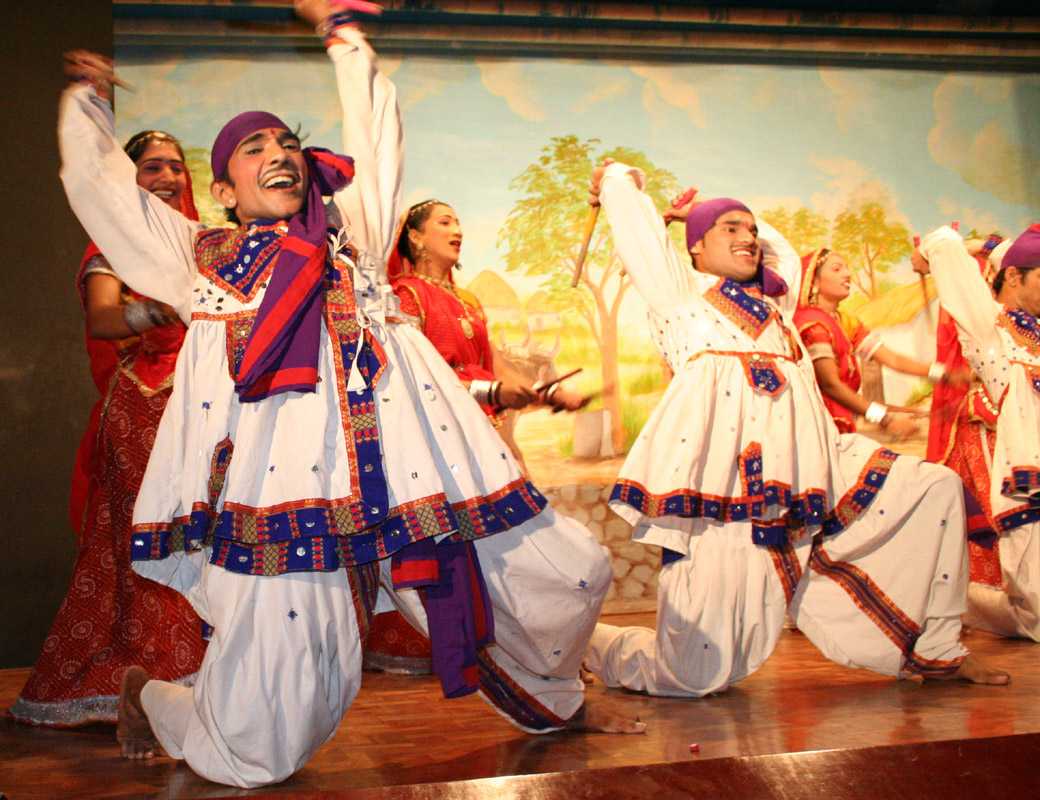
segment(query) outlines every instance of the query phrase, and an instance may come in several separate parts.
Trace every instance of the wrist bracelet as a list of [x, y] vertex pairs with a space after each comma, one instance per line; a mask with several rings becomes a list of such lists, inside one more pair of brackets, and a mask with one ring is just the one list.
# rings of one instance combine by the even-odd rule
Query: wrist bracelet
[[320, 22], [315, 28], [316, 32], [321, 38], [326, 39], [332, 35], [339, 28], [352, 24], [357, 21], [355, 15], [349, 11], [341, 11], [331, 14]]
[[155, 326], [150, 313], [148, 303], [134, 301], [128, 304], [123, 307], [123, 318], [125, 323], [135, 334], [139, 334]]
[[876, 402], [871, 402], [868, 407], [864, 415], [865, 420], [870, 423], [880, 425], [888, 413], [887, 407], [883, 404]]
[[469, 390], [472, 397], [480, 404], [489, 405], [492, 403], [493, 380], [473, 380], [470, 384]]
[[546, 401], [551, 403], [553, 397], [560, 387], [559, 382], [553, 385], [546, 391], [545, 396]]
[[501, 407], [500, 394], [502, 383], [497, 380], [492, 382], [489, 392], [489, 404], [493, 407]]
[[927, 374], [927, 379], [933, 383], [937, 383], [943, 380], [946, 376], [946, 368], [940, 361], [930, 363]]

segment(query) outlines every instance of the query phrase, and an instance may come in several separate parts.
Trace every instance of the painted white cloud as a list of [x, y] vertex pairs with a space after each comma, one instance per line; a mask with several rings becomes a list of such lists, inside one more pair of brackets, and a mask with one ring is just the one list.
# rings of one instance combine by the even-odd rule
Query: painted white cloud
[[1040, 203], [1040, 149], [1036, 143], [1023, 143], [1015, 134], [1016, 126], [1013, 79], [988, 76], [948, 76], [939, 83], [933, 95], [935, 122], [928, 136], [928, 148], [935, 162], [956, 172], [972, 187], [987, 192], [1004, 201], [1023, 205]]
[[825, 87], [829, 90], [838, 127], [843, 133], [853, 129], [856, 116], [869, 115], [875, 104], [875, 89], [862, 75], [846, 69], [820, 68], [818, 74]]
[[909, 220], [900, 208], [897, 197], [893, 194], [889, 186], [875, 177], [868, 167], [857, 161], [842, 157], [810, 156], [810, 163], [826, 176], [827, 187], [824, 191], [813, 193], [810, 198], [811, 207], [831, 219], [846, 210], [868, 202], [878, 202], [886, 211], [890, 220], [912, 227]]
[[658, 100], [685, 113], [691, 122], [698, 128], [705, 129], [707, 125], [701, 106], [700, 95], [696, 87], [682, 80], [670, 66], [643, 65], [630, 68], [634, 73], [645, 80], [642, 96], [644, 107], [652, 117], [660, 119], [660, 110], [657, 106]]
[[630, 84], [622, 79], [602, 84], [580, 98], [575, 102], [571, 109], [572, 113], [581, 114], [586, 112], [596, 105], [613, 99], [627, 93]]
[[942, 197], [937, 200], [937, 205], [942, 216], [949, 222], [958, 221], [961, 229], [965, 234], [973, 229], [984, 235], [998, 230], [1005, 236], [1014, 236], [1018, 230], [1013, 230], [999, 220], [988, 210], [965, 206], [952, 197]]
[[479, 70], [482, 83], [490, 93], [504, 99], [511, 111], [528, 122], [540, 122], [546, 120], [547, 114], [535, 96], [531, 83], [525, 78], [522, 66], [519, 62], [493, 59], [477, 58], [475, 63]]
[[753, 211], [758, 212], [780, 208], [790, 212], [796, 211], [803, 207], [804, 203], [801, 197], [794, 195], [752, 195], [742, 198]]

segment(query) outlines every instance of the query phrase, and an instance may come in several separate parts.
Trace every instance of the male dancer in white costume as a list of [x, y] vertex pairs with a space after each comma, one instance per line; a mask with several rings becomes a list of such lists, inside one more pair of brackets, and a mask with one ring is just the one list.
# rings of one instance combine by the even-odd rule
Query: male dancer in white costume
[[831, 660], [888, 674], [1006, 683], [1008, 675], [983, 668], [959, 643], [966, 584], [963, 507], [959, 479], [947, 469], [897, 455], [858, 435], [839, 435], [821, 400], [813, 372], [792, 320], [799, 294], [800, 259], [787, 243], [738, 201], [722, 198], [669, 210], [666, 220], [684, 220], [693, 267], [672, 248], [659, 212], [641, 190], [642, 174], [618, 162], [596, 169], [591, 188], [594, 203], [602, 202], [627, 272], [650, 308], [652, 335], [675, 375], [625, 461], [612, 496], [611, 507], [634, 526], [633, 539], [664, 548], [656, 628], [596, 626], [585, 665], [609, 686], [672, 696], [700, 696], [721, 690], [755, 671], [774, 649], [788, 609], [800, 629]]
[[911, 256], [916, 272], [933, 275], [941, 304], [955, 320], [963, 355], [998, 406], [997, 426], [990, 471], [990, 504], [996, 529], [1002, 587], [973, 584], [970, 588], [971, 611], [988, 628], [1002, 635], [1027, 637], [1040, 642], [1040, 224], [1034, 224], [1005, 249], [998, 248], [993, 255], [1000, 258], [996, 287], [1006, 283], [1015, 299], [1008, 306], [996, 301], [959, 234], [947, 225], [927, 235]]
[[[102, 92], [112, 77], [110, 65], [89, 54], [72, 54], [66, 69], [75, 83], [63, 95], [59, 127], [63, 179], [72, 208], [122, 279], [132, 288], [171, 304], [190, 327], [134, 514], [133, 555], [137, 572], [181, 590], [215, 629], [194, 689], [158, 682], [132, 667], [124, 681], [119, 732], [125, 756], [151, 756], [153, 734], [167, 752], [210, 780], [248, 788], [277, 782], [296, 772], [335, 731], [360, 686], [362, 628], [379, 582], [412, 622], [430, 635], [446, 696], [478, 692], [506, 718], [530, 733], [569, 729], [640, 732], [644, 726], [585, 703], [579, 666], [612, 574], [604, 550], [582, 525], [555, 515], [519, 470], [475, 402], [426, 338], [412, 326], [395, 321], [396, 305], [384, 269], [400, 204], [403, 142], [394, 85], [377, 70], [373, 53], [350, 19], [324, 0], [299, 0], [296, 10], [324, 34], [343, 103], [344, 147], [354, 160], [312, 148], [303, 152], [295, 135], [272, 114], [247, 111], [226, 124], [213, 146], [214, 196], [237, 216], [240, 228], [206, 231], [137, 189], [132, 166], [113, 137], [112, 111]], [[335, 194], [327, 222], [320, 195]]]

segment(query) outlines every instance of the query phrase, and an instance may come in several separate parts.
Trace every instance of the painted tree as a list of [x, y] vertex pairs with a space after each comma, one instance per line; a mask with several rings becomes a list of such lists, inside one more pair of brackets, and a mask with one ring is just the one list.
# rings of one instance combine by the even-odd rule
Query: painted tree
[[185, 147], [185, 160], [192, 179], [194, 200], [202, 222], [209, 226], [221, 226], [228, 225], [223, 209], [212, 196], [209, 190], [211, 181], [210, 154], [208, 149], [196, 147]]
[[600, 143], [597, 139], [580, 140], [574, 135], [554, 137], [542, 149], [540, 157], [510, 182], [510, 189], [521, 195], [507, 217], [497, 239], [507, 270], [541, 278], [541, 288], [552, 308], [573, 312], [589, 330], [600, 351], [604, 406], [610, 413], [612, 442], [616, 452], [622, 452], [625, 445], [619, 377], [618, 321], [622, 302], [631, 285], [613, 248], [608, 226], [602, 218], [593, 236], [579, 286], [571, 289], [571, 280], [589, 207], [587, 202], [589, 178], [595, 166], [606, 156], [644, 170], [647, 190], [660, 209], [680, 190], [674, 175], [653, 165], [643, 153], [626, 148], [597, 151]]
[[830, 229], [830, 223], [824, 215], [803, 207], [792, 212], [786, 208], [780, 206], [759, 213], [761, 217], [783, 235], [799, 255], [804, 254], [826, 245]]
[[911, 232], [902, 223], [889, 221], [887, 213], [881, 204], [876, 202], [865, 202], [857, 207], [843, 212], [835, 218], [832, 235], [833, 249], [845, 256], [852, 271], [852, 280], [855, 286], [871, 300], [877, 298], [881, 289], [880, 283], [882, 276], [903, 259], [908, 257], [912, 250]]

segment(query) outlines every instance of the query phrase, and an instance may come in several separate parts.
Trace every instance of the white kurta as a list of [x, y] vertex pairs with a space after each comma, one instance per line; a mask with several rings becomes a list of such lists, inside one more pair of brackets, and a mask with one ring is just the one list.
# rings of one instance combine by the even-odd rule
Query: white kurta
[[958, 233], [945, 225], [925, 237], [919, 249], [929, 262], [941, 303], [955, 320], [963, 354], [977, 376], [982, 380], [990, 397], [998, 400], [999, 410], [990, 476], [990, 501], [998, 533], [1003, 590], [973, 584], [968, 598], [973, 616], [999, 633], [1026, 636], [1040, 642], [1040, 341], [1030, 339], [1016, 327], [1007, 310], [997, 303]]
[[627, 272], [649, 305], [653, 336], [675, 375], [622, 467], [610, 506], [634, 526], [633, 538], [682, 556], [661, 569], [657, 630], [597, 626], [586, 663], [609, 684], [666, 695], [701, 695], [722, 689], [756, 669], [774, 648], [788, 604], [800, 628], [833, 660], [892, 674], [955, 670], [965, 652], [958, 640], [966, 579], [963, 510], [959, 479], [947, 469], [890, 453], [861, 435], [839, 435], [821, 400], [813, 370], [792, 324], [801, 270], [798, 256], [769, 225], [759, 222], [766, 258], [790, 287], [779, 299], [750, 297], [737, 285], [697, 271], [671, 247], [661, 217], [637, 184], [642, 176], [622, 164], [612, 164], [604, 176], [601, 199]]
[[[87, 87], [71, 88], [62, 99], [60, 130], [65, 188], [75, 212], [122, 279], [136, 290], [172, 305], [190, 326], [176, 369], [175, 382], [135, 508], [135, 570], [182, 591], [215, 630], [194, 691], [151, 681], [142, 696], [146, 712], [166, 750], [212, 781], [252, 787], [285, 779], [333, 734], [360, 684], [359, 628], [348, 582], [338, 568], [375, 562], [418, 538], [450, 536], [475, 540], [495, 616], [496, 642], [480, 659], [481, 694], [525, 731], [545, 732], [559, 728], [584, 702], [579, 663], [610, 582], [609, 557], [586, 529], [553, 513], [523, 475], [481, 410], [428, 340], [412, 325], [398, 323], [396, 299], [385, 279], [385, 265], [400, 204], [403, 141], [394, 85], [377, 69], [373, 53], [359, 32], [346, 27], [330, 50], [343, 106], [344, 151], [355, 159], [356, 181], [337, 195], [329, 219], [346, 223], [330, 244], [333, 266], [327, 286], [316, 392], [282, 394], [242, 405], [233, 388], [237, 360], [265, 291], [268, 273], [251, 260], [197, 262], [196, 247], [210, 235], [136, 186], [134, 167], [114, 139], [111, 110]], [[359, 331], [384, 361], [380, 375], [363, 377], [351, 364], [345, 338]], [[262, 253], [278, 231], [267, 225], [242, 230], [236, 246]], [[426, 627], [414, 590], [398, 599], [418, 627]]]

